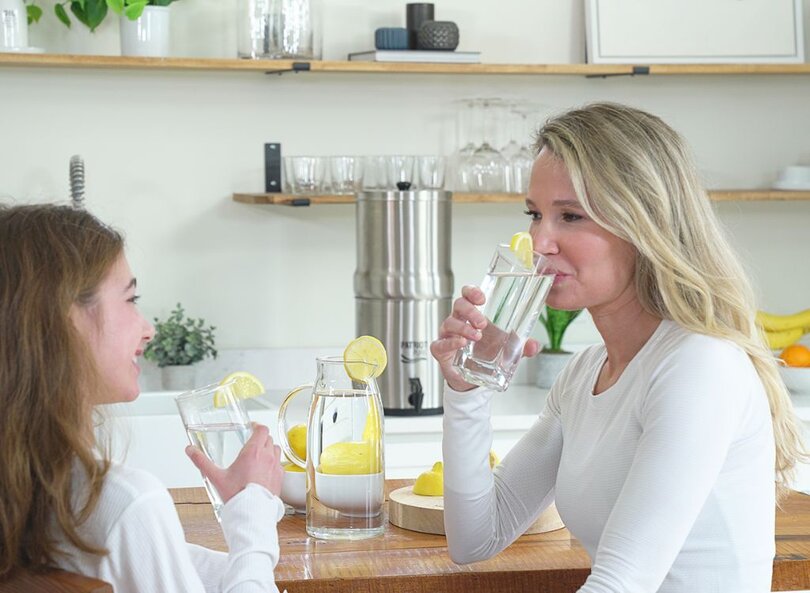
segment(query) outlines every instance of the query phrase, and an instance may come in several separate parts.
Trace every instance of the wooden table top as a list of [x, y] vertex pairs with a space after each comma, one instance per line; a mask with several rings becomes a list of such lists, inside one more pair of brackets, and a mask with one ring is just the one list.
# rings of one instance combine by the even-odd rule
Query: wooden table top
[[[455, 565], [447, 554], [445, 537], [408, 531], [388, 523], [383, 537], [351, 542], [317, 540], [306, 535], [304, 515], [287, 515], [278, 524], [281, 558], [275, 574], [278, 587], [291, 593], [474, 593], [488, 591], [573, 593], [583, 584], [589, 573], [590, 561], [583, 547], [564, 529], [542, 534], [523, 536], [494, 558], [468, 565]], [[810, 495], [792, 493], [776, 516], [776, 552], [772, 591], [810, 590]], [[226, 550], [224, 539], [203, 488], [171, 489], [188, 541], [218, 550]], [[411, 484], [413, 480], [388, 480], [387, 491]]]

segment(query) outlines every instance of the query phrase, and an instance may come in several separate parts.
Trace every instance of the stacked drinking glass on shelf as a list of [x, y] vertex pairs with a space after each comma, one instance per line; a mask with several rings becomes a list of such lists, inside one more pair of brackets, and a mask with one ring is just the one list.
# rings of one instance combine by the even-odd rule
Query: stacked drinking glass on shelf
[[534, 157], [530, 145], [532, 138], [529, 123], [529, 114], [532, 109], [528, 103], [494, 98], [463, 99], [456, 102], [456, 117], [457, 149], [452, 159], [452, 181], [449, 185], [453, 191], [483, 193], [503, 192], [512, 193], [525, 193]]
[[440, 189], [444, 188], [445, 157], [433, 155], [420, 156], [406, 155], [376, 155], [374, 156], [292, 156], [284, 157], [284, 190], [289, 193], [300, 194], [352, 194], [365, 190], [395, 190]]

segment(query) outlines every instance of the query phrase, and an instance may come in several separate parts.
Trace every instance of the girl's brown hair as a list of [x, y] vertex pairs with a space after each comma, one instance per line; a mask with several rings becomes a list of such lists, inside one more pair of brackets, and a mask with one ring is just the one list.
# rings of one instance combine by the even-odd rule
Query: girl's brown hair
[[[93, 553], [106, 553], [81, 539], [77, 527], [88, 518], [97, 503], [110, 460], [97, 452], [93, 435], [92, 405], [103, 387], [90, 349], [72, 322], [71, 310], [94, 305], [98, 286], [123, 251], [123, 237], [85, 211], [54, 205], [27, 205], [0, 209], [0, 581], [22, 568], [36, 571], [54, 564], [58, 553], [52, 529], [61, 529], [69, 541], [80, 550]], [[71, 486], [74, 471], [84, 471], [88, 489], [76, 493]]]

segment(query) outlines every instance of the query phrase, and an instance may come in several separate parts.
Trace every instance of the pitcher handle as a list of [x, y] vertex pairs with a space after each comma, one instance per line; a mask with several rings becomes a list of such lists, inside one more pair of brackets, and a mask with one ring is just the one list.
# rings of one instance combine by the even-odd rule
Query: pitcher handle
[[315, 384], [305, 384], [292, 389], [285, 397], [278, 411], [278, 426], [279, 444], [286, 457], [296, 465], [302, 468], [306, 469], [306, 460], [299, 457], [291, 447], [288, 440], [287, 435], [286, 411], [287, 407], [294, 397], [304, 390], [313, 388]]

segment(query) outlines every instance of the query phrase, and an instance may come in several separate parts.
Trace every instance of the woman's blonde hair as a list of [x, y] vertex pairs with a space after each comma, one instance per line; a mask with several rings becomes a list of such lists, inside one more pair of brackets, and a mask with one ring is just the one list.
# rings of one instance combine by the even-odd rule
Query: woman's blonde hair
[[[51, 205], [30, 205], [0, 209], [0, 403], [0, 582], [22, 568], [37, 571], [53, 565], [58, 554], [53, 532], [54, 527], [62, 530], [69, 541], [80, 550], [99, 554], [106, 551], [82, 540], [77, 527], [88, 518], [98, 501], [109, 460], [97, 454], [92, 431], [92, 401], [96, 401], [103, 387], [92, 353], [72, 322], [71, 311], [76, 307], [92, 307], [97, 298], [97, 287], [123, 252], [123, 237], [84, 211]], [[80, 493], [72, 491], [72, 474], [77, 468], [86, 474], [88, 487]]]
[[660, 318], [672, 320], [688, 330], [729, 340], [747, 352], [764, 386], [769, 401], [775, 438], [777, 497], [782, 499], [797, 461], [806, 457], [789, 395], [778, 372], [776, 362], [755, 322], [756, 304], [746, 273], [727, 241], [700, 180], [689, 149], [679, 134], [657, 117], [629, 106], [597, 102], [550, 119], [538, 133], [535, 147], [538, 152], [545, 147], [565, 164], [582, 207], [597, 224], [633, 245], [637, 251], [635, 281], [641, 304], [648, 312]]

